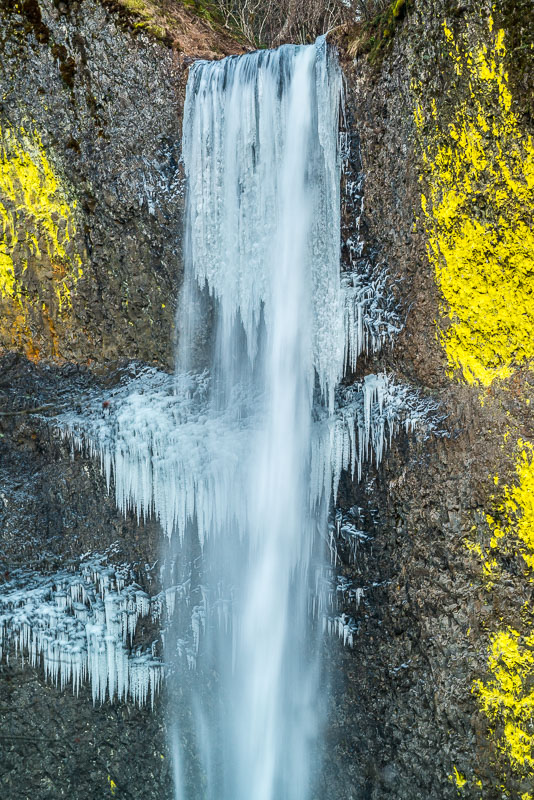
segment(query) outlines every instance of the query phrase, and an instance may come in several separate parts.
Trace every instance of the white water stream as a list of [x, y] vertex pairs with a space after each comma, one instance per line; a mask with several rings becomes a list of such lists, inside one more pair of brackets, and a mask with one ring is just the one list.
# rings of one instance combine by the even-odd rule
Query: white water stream
[[[164, 590], [151, 597], [139, 588], [127, 567], [113, 567], [102, 554], [84, 554], [76, 571], [46, 576], [18, 571], [0, 592], [0, 654], [15, 649], [60, 686], [91, 681], [94, 702], [117, 698], [152, 703], [163, 673], [168, 679], [171, 743], [174, 761], [175, 800], [308, 800], [318, 771], [323, 697], [320, 682], [320, 628], [338, 632], [349, 645], [357, 628], [349, 615], [339, 613], [331, 589], [321, 590], [326, 543], [334, 544], [327, 517], [343, 470], [360, 480], [364, 461], [373, 458], [377, 466], [398, 428], [438, 431], [437, 404], [382, 373], [338, 388], [345, 364], [354, 370], [359, 353], [376, 350], [399, 326], [384, 299], [385, 281], [359, 272], [357, 262], [340, 278], [340, 154], [338, 133], [342, 83], [336, 57], [322, 37], [314, 46], [290, 46], [212, 62], [197, 62], [191, 67], [184, 112], [183, 153], [187, 182], [184, 285], [177, 320], [179, 335], [176, 376], [145, 367], [103, 394], [98, 392], [56, 417], [56, 424], [75, 446], [99, 458], [110, 490], [112, 478], [118, 507], [141, 518], [154, 512], [166, 534], [158, 569]], [[165, 643], [163, 663], [158, 639], [148, 649], [133, 645], [137, 620], [150, 616]], [[364, 534], [352, 525], [338, 523], [338, 535], [356, 538]]]
[[[198, 297], [203, 290], [212, 297], [214, 325], [210, 396], [206, 413], [220, 426], [224, 493], [201, 533], [207, 618], [198, 667], [211, 658], [220, 680], [215, 699], [200, 689], [192, 694], [196, 718], [196, 745], [207, 779], [206, 800], [305, 800], [309, 793], [313, 744], [319, 729], [318, 649], [308, 621], [308, 570], [318, 530], [326, 531], [330, 495], [321, 479], [312, 491], [312, 420], [314, 401], [326, 416], [333, 411], [335, 389], [343, 367], [344, 332], [340, 282], [340, 168], [338, 130], [341, 83], [339, 67], [322, 39], [313, 47], [290, 47], [212, 62], [198, 62], [191, 67], [184, 116], [183, 152], [188, 188], [186, 227], [186, 269], [179, 358], [180, 371], [195, 369], [194, 358], [208, 322], [197, 310], [209, 304]], [[228, 610], [224, 629], [211, 621], [208, 608], [216, 601]], [[202, 477], [193, 504], [205, 520]], [[182, 781], [177, 779], [177, 799], [186, 796]], [[217, 436], [211, 459], [219, 459]], [[330, 476], [329, 463], [320, 466]]]

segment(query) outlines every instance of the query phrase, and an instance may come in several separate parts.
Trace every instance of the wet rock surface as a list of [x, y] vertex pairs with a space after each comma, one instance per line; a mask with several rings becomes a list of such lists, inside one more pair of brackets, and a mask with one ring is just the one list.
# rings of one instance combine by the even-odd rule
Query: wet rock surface
[[[348, 108], [359, 142], [363, 176], [364, 213], [360, 226], [367, 249], [389, 272], [390, 285], [407, 320], [393, 347], [377, 358], [360, 360], [359, 374], [384, 368], [441, 401], [447, 435], [422, 442], [399, 436], [378, 471], [371, 467], [359, 487], [345, 483], [340, 498], [341, 507], [362, 506], [366, 511], [371, 539], [361, 544], [354, 565], [341, 548], [342, 573], [365, 591], [361, 603], [351, 609], [358, 628], [353, 649], [328, 658], [340, 681], [333, 693], [335, 710], [329, 732], [335, 756], [326, 769], [332, 797], [413, 800], [464, 797], [481, 799], [522, 796], [532, 790], [531, 779], [503, 753], [489, 719], [482, 713], [473, 688], [475, 681], [488, 679], [488, 642], [495, 631], [524, 624], [524, 611], [530, 604], [530, 585], [517, 553], [492, 585], [470, 544], [479, 535], [489, 540], [486, 513], [494, 514], [496, 480], [514, 482], [514, 450], [518, 436], [531, 437], [532, 425], [529, 412], [532, 382], [528, 369], [516, 368], [513, 379], [484, 388], [464, 385], [459, 374], [451, 375], [435, 328], [443, 303], [428, 257], [420, 195], [427, 191], [414, 118], [414, 81], [420, 82], [435, 98], [447, 126], [462, 95], [445, 89], [456, 80], [443, 23], [468, 40], [473, 53], [482, 42], [489, 47], [487, 28], [491, 7], [483, 3], [454, 4], [439, 2], [409, 4], [387, 56], [373, 67], [364, 57], [347, 58]], [[514, 84], [513, 107], [529, 133], [528, 102], [531, 86]], [[519, 35], [502, 3], [494, 5], [495, 24], [502, 25], [507, 43]], [[511, 76], [517, 64], [512, 53], [508, 63]], [[523, 19], [523, 36], [531, 23]]]
[[[532, 790], [495, 745], [472, 690], [473, 681], [486, 675], [489, 634], [498, 627], [515, 626], [531, 594], [517, 560], [511, 558], [503, 578], [489, 591], [480, 563], [466, 545], [474, 526], [483, 529], [492, 506], [495, 473], [512, 482], [514, 436], [534, 436], [525, 399], [534, 395], [531, 374], [519, 369], [511, 380], [486, 391], [447, 376], [446, 358], [434, 328], [441, 301], [420, 223], [421, 187], [411, 84], [414, 74], [439, 95], [450, 76], [442, 24], [451, 17], [483, 39], [489, 8], [484, 2], [457, 4], [434, 0], [410, 5], [381, 64], [346, 57], [347, 41], [341, 42], [347, 85], [347, 116], [353, 141], [354, 170], [363, 177], [364, 211], [359, 228], [366, 256], [389, 274], [391, 290], [406, 323], [393, 348], [359, 361], [356, 377], [385, 369], [442, 402], [447, 436], [423, 441], [401, 434], [378, 470], [371, 465], [358, 486], [345, 477], [339, 494], [342, 508], [361, 507], [367, 535], [353, 560], [340, 544], [340, 572], [364, 593], [344, 607], [358, 625], [352, 650], [330, 637], [324, 644], [330, 708], [317, 800], [446, 800], [458, 797], [491, 800], [518, 796]], [[160, 557], [161, 535], [158, 523], [120, 516], [96, 462], [71, 450], [46, 420], [56, 409], [83, 402], [88, 391], [118, 381], [117, 361], [132, 359], [172, 367], [174, 312], [181, 276], [183, 186], [180, 164], [181, 117], [186, 75], [184, 54], [120, 24], [115, 10], [92, 1], [64, 3], [0, 3], [2, 126], [20, 132], [21, 126], [37, 131], [75, 217], [75, 233], [65, 245], [65, 259], [81, 255], [83, 275], [72, 289], [72, 309], [59, 308], [43, 256], [13, 253], [15, 268], [24, 280], [26, 321], [15, 341], [8, 325], [2, 333], [1, 348], [42, 358], [39, 364], [9, 353], [0, 361], [0, 582], [20, 566], [51, 572], [87, 552], [115, 546], [120, 557], [135, 565], [153, 564]], [[170, 764], [164, 737], [164, 703], [161, 695], [153, 711], [112, 703], [93, 708], [88, 686], [77, 696], [44, 683], [41, 671], [23, 668], [14, 657], [0, 666], [0, 793], [3, 799], [171, 798]], [[515, 79], [518, 92], [528, 91], [528, 67], [520, 63]], [[6, 313], [16, 320], [18, 307], [4, 298]], [[45, 405], [40, 414], [12, 413]], [[459, 787], [454, 770], [470, 779]], [[145, 577], [145, 590], [159, 589]], [[152, 631], [139, 631], [149, 642]]]
[[171, 770], [162, 722], [162, 699], [158, 701], [153, 712], [133, 706], [104, 704], [94, 708], [89, 691], [83, 689], [78, 696], [42, 683], [42, 677], [39, 672], [27, 667], [23, 669], [14, 661], [0, 668], [0, 712], [2, 721], [0, 787], [4, 798], [53, 798], [72, 797], [98, 800], [115, 795], [133, 800], [140, 797], [158, 798], [171, 796]]

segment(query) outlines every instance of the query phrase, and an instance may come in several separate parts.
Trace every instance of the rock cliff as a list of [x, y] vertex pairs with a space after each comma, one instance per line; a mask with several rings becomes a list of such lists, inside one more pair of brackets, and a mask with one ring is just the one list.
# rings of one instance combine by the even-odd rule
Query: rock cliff
[[[331, 707], [318, 800], [415, 800], [531, 798], [534, 778], [532, 569], [534, 565], [534, 485], [532, 240], [534, 15], [530, 1], [396, 0], [378, 16], [332, 31], [346, 75], [346, 164], [343, 207], [344, 265], [371, 275], [400, 330], [386, 346], [358, 359], [353, 378], [384, 370], [440, 403], [443, 435], [422, 439], [406, 433], [395, 439], [379, 469], [369, 464], [360, 483], [344, 476], [338, 505], [366, 531], [355, 550], [339, 539], [339, 572], [353, 591], [341, 592], [340, 608], [354, 620], [354, 647], [327, 638], [325, 650]], [[176, 304], [181, 278], [183, 182], [180, 165], [181, 117], [189, 59], [241, 52], [244, 45], [192, 2], [4, 0], [0, 3], [1, 68], [0, 143], [0, 304], [1, 583], [20, 567], [53, 573], [89, 551], [111, 551], [111, 560], [135, 564], [137, 581], [150, 595], [158, 592], [159, 525], [117, 512], [96, 462], [72, 450], [45, 420], [57, 410], [82, 404], [96, 387], [103, 393], [144, 364], [172, 368]], [[88, 686], [77, 695], [44, 682], [41, 670], [21, 666], [14, 654], [0, 663], [0, 782], [2, 798], [171, 798], [163, 700], [158, 697], [154, 711], [116, 702], [93, 706]], [[149, 623], [136, 634], [141, 644], [152, 641]]]

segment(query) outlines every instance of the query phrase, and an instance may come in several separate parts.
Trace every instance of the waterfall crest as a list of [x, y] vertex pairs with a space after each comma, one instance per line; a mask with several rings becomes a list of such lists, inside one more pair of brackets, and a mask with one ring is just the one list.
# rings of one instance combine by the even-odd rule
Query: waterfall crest
[[[285, 273], [287, 280], [301, 270], [305, 273], [296, 277], [301, 295], [300, 313], [310, 315], [300, 338], [310, 336], [309, 342], [300, 344], [311, 384], [314, 366], [321, 389], [332, 407], [334, 390], [342, 370], [343, 324], [339, 270], [340, 256], [340, 164], [338, 137], [341, 72], [323, 37], [311, 47], [284, 46], [274, 51], [261, 51], [216, 62], [197, 62], [191, 66], [184, 113], [183, 153], [188, 189], [186, 228], [186, 279], [207, 284], [222, 317], [220, 333], [226, 340], [237, 316], [242, 323], [248, 355], [253, 360], [265, 325], [268, 336], [277, 331], [277, 279]], [[187, 336], [182, 340], [187, 348], [191, 347]]]

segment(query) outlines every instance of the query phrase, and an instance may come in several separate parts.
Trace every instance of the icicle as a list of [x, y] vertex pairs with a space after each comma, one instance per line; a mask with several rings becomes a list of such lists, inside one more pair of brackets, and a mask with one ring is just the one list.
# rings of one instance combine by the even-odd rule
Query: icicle
[[[161, 663], [151, 652], [149, 661], [142, 652], [130, 657], [125, 646], [128, 635], [132, 638], [139, 617], [146, 617], [153, 611], [149, 596], [134, 585], [127, 584], [123, 573], [103, 564], [98, 556], [81, 563], [78, 573], [66, 570], [47, 576], [25, 571], [13, 571], [10, 580], [0, 588], [0, 656], [12, 645], [17, 655], [35, 667], [42, 663], [46, 679], [63, 689], [69, 682], [77, 695], [85, 678], [91, 682], [93, 702], [129, 698], [141, 705], [146, 701], [150, 688], [152, 704], [160, 681]], [[135, 664], [147, 662], [150, 668], [133, 670], [129, 666], [133, 658]], [[130, 684], [129, 675], [135, 675], [135, 684]]]

